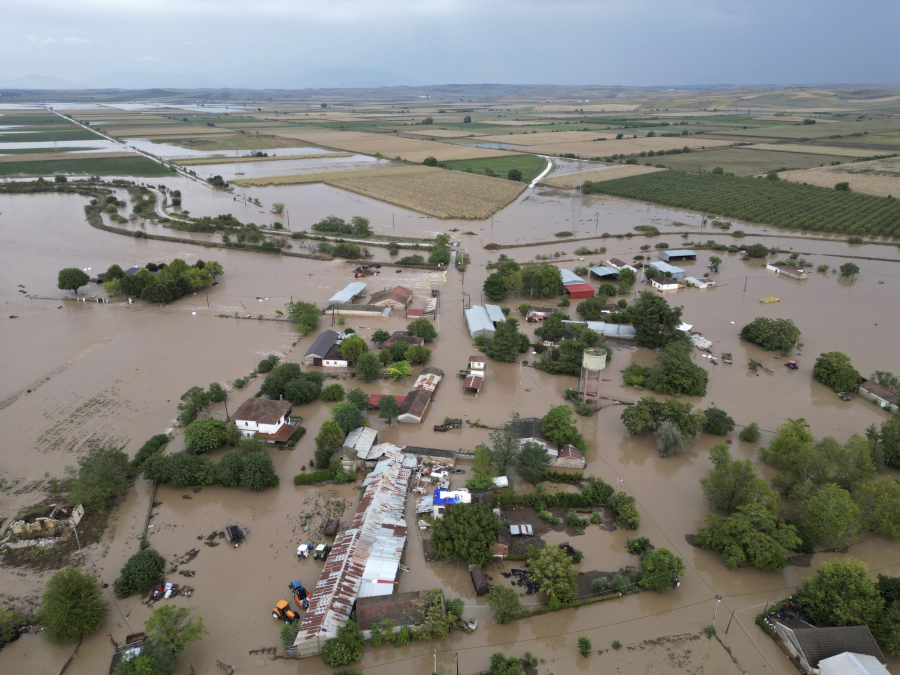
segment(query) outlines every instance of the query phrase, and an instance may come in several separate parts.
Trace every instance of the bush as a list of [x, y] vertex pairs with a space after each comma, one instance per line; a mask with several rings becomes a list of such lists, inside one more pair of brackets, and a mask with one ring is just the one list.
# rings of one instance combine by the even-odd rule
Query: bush
[[796, 343], [800, 335], [800, 331], [791, 319], [772, 319], [761, 317], [743, 327], [740, 334], [741, 338], [771, 351], [776, 350], [787, 351]]
[[345, 393], [344, 387], [340, 384], [335, 383], [322, 390], [321, 397], [323, 401], [331, 402], [344, 401]]
[[114, 582], [114, 589], [117, 597], [122, 598], [138, 593], [143, 593], [154, 587], [164, 572], [166, 561], [155, 549], [149, 548], [139, 551], [130, 558], [121, 570], [119, 578]]
[[186, 445], [196, 452], [200, 453], [217, 448], [225, 443], [226, 437], [226, 425], [224, 421], [210, 417], [193, 421], [184, 431], [184, 437]]
[[131, 461], [129, 472], [130, 476], [133, 477], [140, 473], [144, 463], [150, 456], [160, 453], [169, 441], [167, 434], [157, 434], [150, 439], [140, 448]]
[[209, 387], [208, 394], [212, 402], [223, 402], [227, 397], [227, 393], [223, 387], [218, 383], [211, 383]]
[[306, 474], [299, 474], [294, 477], [293, 481], [295, 485], [305, 485], [324, 481], [332, 478], [332, 473], [330, 469], [325, 469]]
[[85, 573], [74, 567], [68, 567], [54, 574], [47, 583], [42, 599], [42, 609], [38, 618], [43, 625], [45, 635], [48, 641], [55, 644], [76, 641], [98, 629], [106, 617], [110, 606], [103, 596], [103, 591], [97, 578]]
[[642, 555], [651, 549], [650, 540], [646, 537], [639, 537], [637, 538], [627, 540], [627, 549], [629, 553], [636, 555]]
[[327, 640], [323, 648], [323, 658], [326, 664], [333, 667], [338, 667], [346, 665], [360, 658], [364, 637], [356, 622], [351, 620], [344, 626], [338, 629], [336, 638]]
[[607, 577], [599, 577], [592, 580], [590, 584], [591, 590], [596, 594], [600, 595], [607, 591], [609, 587], [609, 581]]
[[275, 355], [269, 355], [264, 359], [260, 361], [257, 367], [257, 371], [260, 373], [267, 373], [271, 371], [275, 366], [278, 363], [279, 357]]
[[741, 430], [739, 434], [740, 439], [747, 442], [757, 442], [761, 436], [758, 424], [756, 422], [752, 422]]
[[241, 486], [256, 491], [261, 491], [269, 487], [276, 487], [279, 483], [279, 478], [275, 470], [273, 462], [269, 454], [264, 452], [253, 452], [244, 457], [243, 468], [241, 476]]

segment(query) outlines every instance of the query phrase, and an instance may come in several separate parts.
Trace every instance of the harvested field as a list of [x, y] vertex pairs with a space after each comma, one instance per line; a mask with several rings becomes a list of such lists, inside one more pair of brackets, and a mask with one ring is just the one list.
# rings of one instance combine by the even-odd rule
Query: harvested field
[[232, 133], [230, 130], [216, 127], [208, 127], [196, 125], [180, 124], [162, 124], [108, 125], [102, 125], [102, 130], [113, 136], [143, 137], [168, 136], [195, 136], [218, 135]]
[[614, 139], [618, 132], [576, 131], [544, 132], [534, 133], [525, 131], [524, 133], [517, 133], [479, 137], [477, 142], [486, 142], [507, 143], [525, 146], [534, 146], [552, 144], [572, 143], [576, 142], [583, 143], [594, 141], [599, 138]]
[[870, 156], [874, 153], [868, 150], [830, 146], [815, 146], [804, 144], [775, 144], [761, 143], [748, 146], [738, 146], [740, 150], [750, 149], [811, 154], [818, 154], [851, 157], [865, 157]]
[[433, 137], [438, 138], [460, 138], [472, 135], [479, 137], [483, 135], [478, 133], [463, 129], [462, 130], [448, 129], [438, 129], [431, 131], [422, 131], [402, 132], [408, 136], [415, 136], [425, 138], [429, 138]]
[[512, 154], [508, 151], [489, 150], [475, 147], [401, 137], [388, 134], [377, 134], [348, 131], [314, 131], [304, 130], [293, 133], [285, 132], [283, 136], [305, 141], [313, 145], [324, 146], [371, 155], [379, 153], [384, 157], [390, 159], [398, 157], [406, 161], [421, 162], [429, 156], [435, 156], [439, 161], [503, 156]]
[[[528, 151], [533, 153], [562, 155], [568, 153], [573, 153], [586, 158], [597, 157], [606, 157], [616, 154], [634, 155], [644, 151], [657, 151], [686, 147], [695, 149], [726, 146], [731, 145], [732, 141], [684, 136], [674, 137], [656, 137], [595, 142], [549, 143], [542, 145], [528, 146]], [[597, 133], [595, 137], [601, 136]]]
[[[60, 156], [53, 152], [45, 152], [21, 154], [16, 154], [5, 156], [0, 156], [0, 163], [42, 161], [51, 161], [60, 159]], [[130, 157], [135, 158], [141, 156], [133, 152], [111, 151], [113, 152], [81, 153], [68, 153], [64, 156], [66, 160], [75, 160], [88, 158], [93, 159], [120, 157]]]
[[[623, 165], [585, 171], [580, 176], [582, 181], [588, 180], [598, 182], [666, 170], [660, 168], [637, 165]], [[551, 176], [542, 180], [541, 183], [552, 187], [567, 189], [571, 189], [577, 186], [579, 182], [579, 173], [569, 173], [556, 176]]]
[[210, 158], [196, 158], [180, 160], [173, 163], [185, 166], [190, 165], [221, 164], [238, 162], [242, 163], [247, 162], [280, 161], [287, 160], [349, 157], [353, 156], [353, 153], [343, 152], [337, 152], [333, 153], [326, 153], [302, 155], [271, 156], [267, 157], [248, 157], [230, 158], [225, 156]]
[[900, 158], [887, 159], [794, 171], [783, 172], [778, 175], [783, 179], [794, 182], [801, 182], [832, 189], [837, 182], [849, 182], [851, 191], [878, 196], [900, 196]]
[[[470, 219], [479, 220], [487, 218], [513, 201], [526, 188], [525, 184], [497, 178], [492, 178], [456, 171], [437, 170], [342, 178], [332, 177], [326, 182], [331, 185], [443, 219]], [[353, 172], [360, 174], [377, 172]]]
[[353, 171], [342, 171], [250, 178], [233, 180], [232, 183], [240, 185], [256, 186], [302, 184], [307, 183], [326, 182], [334, 185], [338, 179], [372, 178], [401, 175], [414, 173], [437, 172], [443, 172], [444, 170], [423, 166], [394, 165], [376, 169]]
[[167, 143], [191, 149], [206, 150], [224, 150], [229, 151], [250, 149], [259, 150], [274, 148], [297, 147], [296, 139], [282, 136], [241, 134], [230, 134], [206, 138], [175, 138], [167, 137], [151, 139], [156, 143]]
[[716, 167], [720, 167], [726, 172], [742, 176], [752, 175], [785, 168], [802, 169], [817, 167], [836, 161], [851, 161], [846, 156], [799, 153], [779, 152], [768, 150], [760, 150], [755, 146], [736, 146], [717, 148], [685, 154], [676, 154], [651, 158], [653, 162], [663, 164], [668, 168], [681, 169], [694, 172], [709, 171]]
[[639, 106], [638, 104], [603, 104], [593, 105], [573, 104], [571, 105], [546, 105], [534, 107], [534, 111], [539, 112], [565, 112], [584, 111], [585, 113], [606, 112], [624, 112], [636, 110]]

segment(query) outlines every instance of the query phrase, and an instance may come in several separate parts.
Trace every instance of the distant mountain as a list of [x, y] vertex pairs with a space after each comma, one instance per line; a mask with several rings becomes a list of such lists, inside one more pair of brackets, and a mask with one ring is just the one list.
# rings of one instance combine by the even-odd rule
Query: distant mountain
[[31, 75], [12, 78], [6, 78], [0, 79], [0, 88], [7, 89], [27, 89], [60, 90], [83, 88], [75, 82], [52, 76]]

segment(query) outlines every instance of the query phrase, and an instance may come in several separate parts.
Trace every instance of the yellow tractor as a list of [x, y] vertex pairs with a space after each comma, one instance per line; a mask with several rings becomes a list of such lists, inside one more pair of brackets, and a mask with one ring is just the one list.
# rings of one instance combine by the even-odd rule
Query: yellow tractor
[[300, 617], [290, 609], [288, 601], [281, 599], [273, 609], [273, 618], [279, 619], [289, 624], [296, 622]]

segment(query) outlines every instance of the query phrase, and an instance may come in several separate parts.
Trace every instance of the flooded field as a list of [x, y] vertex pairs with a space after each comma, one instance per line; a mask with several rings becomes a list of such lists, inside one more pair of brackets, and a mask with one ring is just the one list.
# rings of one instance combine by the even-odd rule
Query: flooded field
[[[0, 428], [5, 436], [0, 475], [11, 488], [0, 493], [0, 519], [42, 498], [42, 485], [91, 448], [116, 444], [132, 454], [151, 435], [172, 429], [179, 396], [191, 386], [228, 383], [247, 374], [269, 352], [299, 362], [316, 335], [299, 338], [291, 323], [229, 318], [234, 315], [273, 318], [292, 297], [322, 303], [352, 279], [351, 265], [124, 237], [93, 229], [84, 221], [83, 198], [59, 195], [0, 197], [0, 335], [4, 378], [0, 378]], [[789, 567], [778, 573], [725, 569], [719, 555], [693, 548], [684, 537], [695, 533], [709, 512], [697, 481], [709, 468], [708, 450], [719, 438], [701, 435], [678, 456], [661, 460], [649, 435], [629, 436], [619, 418], [623, 407], [613, 406], [576, 421], [589, 446], [587, 471], [633, 494], [643, 518], [639, 534], [683, 557], [689, 568], [678, 589], [662, 595], [647, 593], [498, 626], [482, 598], [476, 598], [464, 562], [425, 563], [419, 529], [411, 528], [397, 591], [437, 588], [466, 602], [465, 617], [480, 620], [474, 635], [457, 632], [443, 641], [362, 650], [364, 672], [432, 673], [436, 655], [438, 672], [486, 670], [490, 653], [535, 654], [539, 673], [621, 672], [794, 673], [795, 669], [752, 621], [765, 602], [782, 599], [823, 561], [841, 555], [816, 553], [809, 568]], [[439, 335], [430, 364], [447, 372], [423, 424], [390, 427], [373, 415], [368, 419], [384, 442], [469, 451], [489, 438], [487, 430], [468, 427], [436, 435], [431, 427], [447, 416], [496, 426], [514, 410], [525, 416], [542, 416], [576, 380], [491, 360], [480, 397], [465, 396], [454, 374], [473, 350], [463, 318], [463, 293], [479, 304], [487, 263], [503, 252], [521, 262], [557, 252], [563, 268], [638, 254], [640, 244], [665, 241], [674, 249], [685, 240], [665, 230], [692, 231], [692, 239], [731, 242], [731, 237], [702, 224], [701, 215], [596, 195], [574, 201], [570, 192], [545, 188], [530, 190], [488, 222], [441, 221], [322, 185], [237, 189], [231, 195], [182, 177], [164, 180], [168, 188], [182, 190], [184, 207], [194, 216], [230, 213], [244, 222], [286, 222], [270, 212], [272, 202], [285, 202], [292, 230], [305, 229], [327, 215], [368, 217], [375, 232], [411, 236], [451, 230], [473, 259], [466, 273], [385, 270], [367, 281], [369, 292], [400, 283], [415, 289], [414, 307], [436, 286], [441, 290]], [[740, 426], [758, 421], [766, 444], [777, 426], [790, 418], [806, 418], [816, 435], [844, 439], [885, 418], [885, 413], [860, 398], [845, 403], [810, 377], [815, 356], [824, 351], [845, 351], [865, 376], [876, 370], [900, 371], [894, 336], [900, 332], [900, 313], [895, 311], [900, 269], [896, 262], [856, 260], [862, 271], [855, 281], [814, 272], [803, 282], [773, 277], [758, 262], [723, 253], [714, 290], [671, 292], [669, 304], [684, 305], [684, 319], [714, 343], [713, 352], [733, 352], [734, 365], [713, 365], [695, 352], [695, 362], [710, 372], [708, 394], [691, 403], [724, 408]], [[193, 594], [169, 602], [198, 609], [211, 634], [178, 659], [177, 673], [218, 673], [217, 659], [241, 672], [320, 673], [321, 660], [292, 661], [252, 651], [278, 646], [278, 628], [269, 611], [293, 579], [314, 586], [322, 563], [295, 559], [305, 515], [342, 507], [341, 522], [347, 524], [360, 496], [357, 486], [295, 487], [291, 479], [313, 458], [315, 432], [329, 416], [329, 405], [319, 401], [293, 409], [309, 432], [293, 451], [272, 452], [281, 485], [258, 494], [238, 488], [158, 489], [149, 540], [170, 562], [195, 547]], [[56, 286], [56, 271], [69, 265], [93, 270], [171, 260], [217, 259], [226, 270], [218, 285], [165, 306], [65, 302]], [[87, 551], [86, 565], [110, 585], [135, 550], [151, 503], [151, 487], [141, 479], [115, 511], [100, 543]], [[117, 601], [105, 625], [83, 642], [66, 673], [105, 672], [115, 643], [141, 628], [150, 611], [135, 597]], [[900, 261], [898, 248], [767, 237], [788, 232], [741, 224], [750, 242], [795, 249], [815, 265], [839, 266], [848, 254]], [[770, 354], [737, 339], [739, 328], [759, 316], [791, 317], [802, 331], [799, 371], [788, 371]], [[547, 539], [571, 543], [586, 553], [579, 572], [610, 571], [637, 561], [624, 550], [628, 533], [590, 526], [580, 538], [553, 531]], [[0, 672], [58, 672], [74, 646], [48, 648], [40, 636], [28, 635], [0, 652]], [[0, 597], [33, 608], [49, 574], [0, 567]], [[848, 552], [886, 574], [900, 574], [900, 542], [869, 534]], [[616, 342], [601, 389], [635, 400], [646, 393], [624, 387], [621, 372], [633, 359], [650, 364], [655, 354]], [[663, 234], [656, 238], [610, 238], [489, 251], [483, 245], [545, 242], [564, 229], [580, 237], [631, 232], [639, 224], [656, 224]], [[251, 529], [246, 545], [207, 547], [197, 537], [237, 521]], [[408, 322], [397, 316], [383, 320], [348, 317], [347, 325], [368, 339], [375, 329], [398, 330]], [[371, 393], [406, 394], [408, 383], [343, 381]], [[690, 275], [703, 276], [711, 252], [701, 251], [696, 262], [679, 263]], [[228, 396], [229, 411], [258, 390], [259, 379]], [[756, 459], [755, 446], [731, 436], [737, 457]], [[580, 635], [591, 637], [595, 651], [588, 660], [576, 655]], [[712, 622], [717, 595], [723, 596], [713, 640], [700, 632]], [[748, 371], [747, 356], [770, 366], [774, 373]], [[604, 255], [575, 256], [581, 246], [608, 248]], [[496, 584], [515, 562], [488, 568]], [[146, 232], [187, 236], [147, 222]], [[775, 295], [781, 302], [762, 306], [759, 298]], [[184, 447], [178, 429], [169, 451]], [[414, 501], [407, 501], [407, 521], [414, 523]], [[759, 474], [771, 479], [771, 469], [757, 462]], [[225, 418], [224, 405], [215, 404], [211, 414]], [[900, 674], [900, 663], [891, 659], [889, 671]], [[514, 310], [524, 300], [501, 302]], [[259, 208], [243, 197], [260, 198]]]

